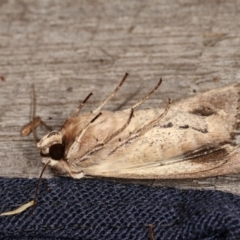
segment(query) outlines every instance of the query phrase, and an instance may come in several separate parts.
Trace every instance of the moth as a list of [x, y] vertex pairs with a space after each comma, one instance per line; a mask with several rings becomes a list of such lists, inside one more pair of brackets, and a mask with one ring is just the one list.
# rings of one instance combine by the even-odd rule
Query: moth
[[144, 179], [171, 179], [198, 178], [236, 173], [240, 172], [240, 147], [236, 142], [236, 135], [240, 133], [238, 129], [240, 124], [240, 84], [236, 84], [198, 94], [171, 104], [170, 99], [165, 108], [138, 109], [140, 105], [154, 93], [161, 84], [161, 79], [153, 90], [133, 106], [125, 110], [112, 112], [103, 110], [104, 106], [116, 93], [126, 79], [127, 73], [118, 86], [100, 105], [96, 110], [89, 112], [80, 112], [91, 95], [90, 93], [72, 115], [68, 118], [60, 129], [49, 133], [38, 142], [37, 147], [40, 151], [43, 163], [48, 165], [59, 175], [80, 179], [84, 177], [98, 177]]

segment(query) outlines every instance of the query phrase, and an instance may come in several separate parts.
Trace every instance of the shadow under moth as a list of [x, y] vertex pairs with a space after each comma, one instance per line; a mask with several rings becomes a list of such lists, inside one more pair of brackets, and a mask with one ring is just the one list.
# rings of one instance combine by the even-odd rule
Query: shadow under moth
[[102, 103], [97, 109], [91, 112], [80, 113], [80, 109], [84, 106], [91, 94], [84, 100], [76, 110], [65, 122], [60, 130], [51, 132], [42, 138], [37, 145], [43, 158], [43, 163], [48, 164], [59, 175], [71, 177], [77, 179], [85, 177], [101, 177], [143, 179], [170, 179], [197, 178], [235, 173], [240, 172], [240, 146], [236, 144], [235, 137], [240, 124], [240, 83], [198, 94], [193, 97], [181, 100], [172, 104], [168, 103], [165, 108], [138, 110], [139, 105], [148, 98], [161, 85], [161, 79], [156, 87], [142, 99], [133, 106], [122, 111], [111, 112], [101, 109], [110, 100], [119, 89], [127, 77], [127, 73], [118, 86]]

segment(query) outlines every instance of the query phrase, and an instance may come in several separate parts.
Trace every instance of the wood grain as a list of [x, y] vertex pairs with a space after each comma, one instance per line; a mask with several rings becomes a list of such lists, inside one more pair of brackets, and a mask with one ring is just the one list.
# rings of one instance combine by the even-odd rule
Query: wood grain
[[[125, 72], [129, 72], [130, 76], [120, 91], [105, 108], [109, 110], [123, 109], [133, 104], [154, 86], [161, 76], [164, 81], [160, 90], [149, 99], [142, 107], [156, 107], [166, 102], [169, 97], [175, 100], [192, 95], [197, 92], [240, 82], [240, 2], [236, 0], [223, 1], [219, 0], [154, 0], [146, 2], [142, 0], [124, 1], [97, 1], [93, 0], [83, 1], [68, 0], [62, 1], [34, 1], [30, 0], [18, 1], [10, 1], [6, 0], [0, 2], [0, 162], [0, 176], [15, 177], [38, 177], [42, 168], [41, 159], [31, 136], [23, 139], [20, 135], [21, 127], [28, 123], [31, 117], [31, 94], [32, 84], [35, 85], [37, 101], [37, 115], [57, 130], [67, 117], [77, 106], [80, 100], [84, 99], [90, 91], [94, 94], [83, 109], [87, 111], [94, 109], [120, 81]], [[157, 184], [187, 188], [192, 187], [196, 188], [217, 189], [228, 191], [240, 194], [240, 175], [235, 175], [197, 180], [171, 181], [153, 182]], [[39, 137], [43, 136], [46, 132], [42, 127], [38, 132]], [[44, 177], [51, 177], [52, 173], [47, 170]]]

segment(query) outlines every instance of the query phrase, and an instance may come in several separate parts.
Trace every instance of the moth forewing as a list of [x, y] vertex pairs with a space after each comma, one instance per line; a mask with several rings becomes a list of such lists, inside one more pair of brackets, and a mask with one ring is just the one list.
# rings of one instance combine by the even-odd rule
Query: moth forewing
[[88, 176], [131, 178], [192, 178], [235, 173], [240, 171], [238, 160], [240, 153], [239, 146], [235, 144], [234, 140], [240, 120], [240, 84], [233, 85], [199, 94], [193, 97], [182, 100], [165, 108], [139, 110], [135, 109], [157, 89], [161, 82], [148, 94], [131, 108], [122, 111], [112, 112], [102, 110], [102, 108], [116, 92], [124, 81], [122, 80], [119, 86], [104, 101], [96, 111], [77, 114], [78, 110], [68, 119], [60, 130], [52, 132], [43, 138], [38, 144], [44, 163], [50, 161], [50, 165], [58, 174], [75, 178], [80, 178]]

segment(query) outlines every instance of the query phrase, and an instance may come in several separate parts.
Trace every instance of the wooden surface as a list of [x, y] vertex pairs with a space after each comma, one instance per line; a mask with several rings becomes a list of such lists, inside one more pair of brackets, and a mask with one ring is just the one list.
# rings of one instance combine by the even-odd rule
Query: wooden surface
[[[42, 167], [41, 159], [31, 136], [24, 138], [20, 137], [20, 129], [31, 119], [31, 98], [32, 86], [33, 82], [36, 90], [37, 104], [37, 115], [57, 130], [81, 100], [91, 91], [95, 93], [83, 110], [92, 110], [118, 84], [125, 72], [129, 72], [130, 76], [120, 91], [105, 108], [109, 110], [122, 109], [131, 105], [139, 99], [155, 85], [161, 76], [164, 81], [160, 90], [147, 101], [143, 107], [156, 107], [166, 102], [168, 97], [176, 100], [183, 97], [192, 95], [197, 92], [240, 82], [240, 1], [236, 0], [223, 1], [219, 0], [194, 0], [110, 1], [77, 1], [73, 0], [55, 1], [48, 0], [42, 1], [9, 1], [0, 1], [0, 142], [0, 176], [15, 177], [38, 177]], [[189, 187], [224, 190], [240, 194], [240, 175], [234, 175], [197, 180], [153, 182], [166, 186]], [[38, 132], [39, 137], [43, 136], [46, 132], [42, 127]], [[48, 170], [44, 175], [49, 178], [53, 174]]]

